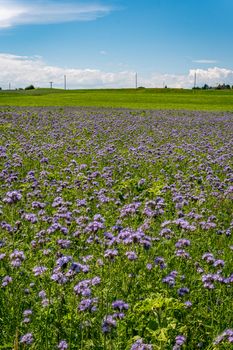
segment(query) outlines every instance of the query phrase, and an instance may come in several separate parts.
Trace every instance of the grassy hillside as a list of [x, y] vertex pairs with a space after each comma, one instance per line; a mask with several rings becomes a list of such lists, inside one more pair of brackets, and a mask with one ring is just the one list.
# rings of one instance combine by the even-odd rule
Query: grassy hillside
[[22, 90], [16, 91], [0, 91], [0, 105], [5, 106], [83, 106], [106, 107], [143, 108], [141, 109], [179, 109], [204, 110], [233, 111], [233, 90], [225, 91], [213, 90], [213, 91], [173, 89], [112, 89], [90, 90], [69, 90], [65, 91], [60, 89], [35, 89], [37, 90], [26, 91]]

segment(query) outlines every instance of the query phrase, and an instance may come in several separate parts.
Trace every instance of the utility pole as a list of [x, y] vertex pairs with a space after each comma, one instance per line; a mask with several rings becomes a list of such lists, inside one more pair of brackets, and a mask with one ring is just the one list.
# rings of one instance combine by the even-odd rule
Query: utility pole
[[194, 88], [196, 88], [197, 77], [196, 72], [195, 70], [194, 79]]
[[53, 87], [53, 82], [51, 82], [53, 81], [49, 82], [51, 90]]
[[65, 91], [67, 87], [66, 84], [66, 75], [64, 75], [64, 89]]
[[9, 90], [11, 90], [11, 83], [9, 83]]
[[135, 88], [137, 89], [138, 82], [138, 78], [137, 73], [136, 71], [135, 78]]

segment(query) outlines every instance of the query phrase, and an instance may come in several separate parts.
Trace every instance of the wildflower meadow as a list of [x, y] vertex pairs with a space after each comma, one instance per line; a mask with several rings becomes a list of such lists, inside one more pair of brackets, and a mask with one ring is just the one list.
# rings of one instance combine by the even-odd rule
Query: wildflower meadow
[[0, 349], [29, 350], [160, 350], [233, 349], [233, 147], [233, 113], [226, 112], [175, 111], [54, 107], [0, 107]]

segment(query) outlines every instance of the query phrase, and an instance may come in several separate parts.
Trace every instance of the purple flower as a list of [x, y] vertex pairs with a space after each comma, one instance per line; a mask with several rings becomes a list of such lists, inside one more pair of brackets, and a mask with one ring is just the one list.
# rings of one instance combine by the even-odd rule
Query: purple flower
[[181, 349], [179, 348], [185, 343], [186, 339], [186, 337], [182, 335], [178, 335], [175, 339], [175, 346], [172, 348], [175, 350]]
[[5, 276], [2, 281], [2, 287], [6, 287], [9, 283], [12, 283], [12, 277], [8, 276]]
[[115, 309], [119, 309], [120, 311], [124, 310], [128, 310], [129, 306], [128, 304], [121, 300], [116, 300], [116, 301], [112, 303], [112, 307]]
[[146, 180], [147, 179], [142, 178], [138, 181], [138, 185], [139, 187], [145, 184]]
[[61, 267], [66, 267], [66, 266], [72, 259], [72, 257], [70, 256], [62, 256], [61, 258], [57, 259], [56, 264]]
[[114, 258], [118, 255], [118, 251], [115, 249], [111, 250], [113, 249], [107, 249], [104, 254], [104, 257], [110, 259], [110, 260], [114, 260]]
[[28, 333], [24, 335], [23, 335], [20, 340], [20, 343], [28, 345], [31, 345], [33, 342], [33, 337], [32, 333]]
[[38, 202], [34, 201], [33, 203], [32, 201], [32, 208], [35, 209], [43, 209], [46, 205], [43, 203]]
[[21, 200], [22, 196], [22, 195], [19, 191], [13, 190], [15, 191], [10, 191], [6, 193], [6, 197], [4, 199], [3, 197], [3, 202], [10, 204], [16, 203], [17, 202]]
[[74, 288], [74, 291], [76, 295], [80, 295], [85, 296], [87, 297], [91, 295], [91, 291], [90, 287], [91, 283], [91, 280], [82, 280], [84, 281], [80, 281]]
[[190, 301], [185, 301], [184, 304], [186, 308], [188, 308], [192, 307], [192, 302]]
[[92, 299], [85, 299], [81, 301], [78, 307], [79, 310], [82, 311], [90, 310], [92, 306]]
[[87, 202], [86, 199], [79, 199], [81, 200], [77, 200], [77, 206], [79, 207], [83, 207], [81, 206], [86, 207], [87, 206]]
[[220, 267], [218, 266], [224, 267], [224, 263], [225, 264], [224, 260], [218, 259], [220, 260], [215, 260], [215, 262], [213, 264], [214, 267]]
[[185, 247], [190, 245], [190, 240], [186, 239], [179, 239], [177, 243], [175, 245], [176, 248], [180, 248]]
[[25, 323], [30, 323], [31, 321], [31, 319], [27, 317], [25, 318], [24, 318], [22, 322]]
[[116, 322], [113, 317], [112, 315], [109, 315], [105, 317], [102, 324], [102, 329], [103, 333], [109, 333], [112, 329], [116, 327]]
[[187, 287], [183, 287], [178, 290], [178, 295], [180, 296], [184, 296], [184, 295], [189, 293], [189, 289]]
[[83, 299], [80, 303], [78, 307], [79, 310], [82, 311], [87, 311], [87, 310], [92, 312], [96, 311], [97, 308], [96, 305], [98, 302], [98, 298], [95, 298], [91, 299]]
[[173, 287], [175, 284], [175, 278], [177, 275], [177, 271], [174, 271], [170, 272], [170, 274], [163, 278], [162, 282], [167, 284], [171, 287]]
[[32, 310], [28, 309], [29, 310], [25, 310], [23, 313], [23, 316], [26, 317], [32, 315]]
[[223, 342], [224, 341], [226, 341], [230, 343], [233, 343], [233, 329], [228, 329], [226, 330], [215, 339], [213, 343], [215, 344], [213, 345], [217, 345]]
[[4, 259], [6, 256], [6, 254], [5, 253], [1, 253], [0, 256], [0, 261]]
[[186, 258], [186, 259], [190, 258], [190, 254], [183, 249], [178, 249], [180, 250], [176, 250], [175, 253], [176, 256]]
[[93, 286], [97, 285], [101, 283], [101, 278], [97, 276], [95, 277], [91, 280], [91, 285]]
[[47, 307], [49, 304], [49, 299], [45, 298], [44, 298], [41, 303], [42, 305], [42, 307]]
[[25, 213], [23, 216], [25, 219], [26, 220], [32, 223], [33, 224], [37, 223], [38, 221], [38, 219], [36, 215], [32, 213]]
[[[9, 224], [5, 222], [1, 222], [1, 227], [2, 229], [7, 231], [9, 232], [13, 232], [13, 227]], [[2, 247], [6, 244], [4, 243], [6, 242], [2, 241], [1, 240], [0, 247]]]
[[25, 260], [25, 256], [23, 251], [14, 250], [14, 251], [11, 255], [10, 253], [11, 265], [14, 267], [20, 267], [21, 265], [23, 260]]
[[47, 268], [43, 266], [37, 266], [33, 268], [33, 271], [35, 276], [39, 276], [43, 274], [43, 273], [47, 271]]
[[89, 266], [87, 265], [85, 265], [75, 262], [74, 261], [71, 265], [71, 270], [74, 271], [75, 274], [78, 274], [76, 273], [82, 272], [87, 273], [89, 270]]
[[166, 266], [165, 259], [162, 257], [156, 257], [154, 261], [156, 266], [158, 266], [161, 268], [159, 269], [164, 269]]
[[132, 345], [131, 350], [152, 350], [152, 345], [143, 343], [143, 340], [141, 339], [139, 339]]
[[41, 290], [38, 294], [38, 295], [41, 299], [45, 299], [46, 297], [46, 292], [43, 290]]
[[204, 288], [209, 289], [214, 289], [215, 288], [213, 283], [209, 282], [205, 282], [207, 283], [204, 283]]
[[209, 263], [214, 263], [215, 259], [212, 253], [205, 253], [202, 255], [202, 259], [208, 262]]
[[42, 163], [46, 163], [47, 164], [49, 160], [47, 159], [49, 158], [43, 157], [40, 159], [41, 164]]
[[20, 259], [14, 259], [16, 260], [12, 260], [11, 263], [12, 266], [17, 268], [21, 266], [22, 262]]
[[137, 259], [137, 254], [136, 253], [132, 251], [129, 251], [124, 254], [126, 255], [128, 259], [132, 261]]
[[98, 221], [94, 221], [90, 223], [89, 223], [86, 229], [87, 232], [91, 233], [91, 232], [95, 233], [99, 230], [104, 228], [104, 224], [102, 222]]
[[51, 278], [52, 280], [57, 282], [59, 284], [65, 284], [67, 281], [66, 275], [65, 277], [63, 273], [58, 271], [59, 272], [54, 272], [51, 276]]
[[14, 259], [25, 260], [25, 256], [23, 251], [15, 250], [14, 249], [13, 253], [10, 254], [10, 259]]
[[65, 249], [68, 249], [70, 246], [71, 245], [71, 241], [69, 240], [59, 239], [58, 241], [57, 239], [57, 243], [61, 248]]
[[59, 350], [64, 350], [68, 349], [68, 344], [65, 340], [61, 340], [58, 345], [59, 346], [57, 346]]
[[57, 207], [62, 205], [63, 203], [64, 205], [64, 202], [62, 198], [60, 197], [56, 197], [53, 202], [52, 205], [52, 207]]
[[149, 271], [152, 270], [153, 266], [151, 263], [148, 263], [146, 266], [146, 267]]

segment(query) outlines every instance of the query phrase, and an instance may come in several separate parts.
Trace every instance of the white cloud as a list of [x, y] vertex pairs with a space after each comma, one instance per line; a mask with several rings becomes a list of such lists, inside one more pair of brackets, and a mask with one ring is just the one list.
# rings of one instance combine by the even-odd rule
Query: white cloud
[[99, 53], [102, 55], [107, 55], [107, 52], [105, 50], [101, 50]]
[[205, 83], [209, 85], [215, 86], [220, 83], [222, 84], [225, 83], [233, 85], [233, 70], [224, 68], [216, 67], [212, 67], [214, 68], [202, 69], [193, 69], [189, 71], [189, 77], [191, 81], [194, 77], [194, 76], [196, 72], [197, 79], [197, 83], [200, 87], [200, 85], [204, 85]]
[[59, 2], [52, 0], [33, 1], [17, 0], [0, 0], [0, 28], [7, 28], [18, 25], [33, 24], [37, 24], [58, 23], [76, 21], [85, 21], [94, 20], [108, 14], [112, 11], [112, 7], [94, 3], [85, 4], [74, 2]]
[[223, 84], [224, 83], [232, 85], [233, 83], [233, 70], [224, 68], [216, 67], [211, 68], [203, 69], [190, 69], [188, 74], [165, 74], [157, 73], [159, 74], [154, 74], [148, 79], [144, 81], [144, 86], [152, 87], [157, 86], [162, 87], [165, 83], [168, 87], [179, 88], [189, 88], [193, 87], [195, 74], [196, 72], [197, 86], [202, 87], [205, 83], [211, 86], [215, 86], [219, 84], [219, 83]]
[[68, 88], [90, 88], [113, 87], [129, 87], [133, 85], [134, 73], [129, 71], [113, 72], [105, 72], [100, 70], [87, 68], [88, 69], [76, 69], [78, 68], [69, 69], [56, 66], [51, 66], [46, 64], [41, 57], [35, 56], [31, 57], [25, 56], [20, 56], [2, 53], [0, 56], [0, 86], [5, 89], [10, 81], [13, 88], [24, 87], [29, 84], [33, 84], [38, 87], [48, 87], [50, 81], [54, 81], [54, 87], [63, 87], [64, 74], [67, 76], [67, 84]]
[[[110, 88], [131, 87], [135, 87], [135, 72], [123, 69], [119, 72], [107, 72], [100, 70], [88, 68], [86, 69], [70, 68], [68, 69], [57, 66], [47, 65], [41, 56], [22, 56], [3, 53], [0, 53], [0, 86], [5, 89], [10, 81], [13, 88], [25, 87], [27, 85], [32, 84], [38, 87], [48, 87], [50, 81], [54, 81], [54, 87], [63, 87], [64, 74], [67, 76], [67, 84], [68, 88]], [[233, 70], [224, 68], [215, 67], [206, 69], [192, 69], [186, 74], [169, 74], [155, 73], [146, 78], [142, 74], [138, 73], [138, 86], [153, 87], [162, 87], [165, 83], [168, 87], [181, 88], [189, 88], [193, 86], [195, 73], [197, 77], [197, 85], [201, 86], [205, 84], [215, 86], [220, 83], [233, 84]]]
[[191, 61], [195, 63], [206, 64], [215, 64], [219, 62], [217, 60], [203, 59], [199, 59], [197, 60], [196, 60]]

